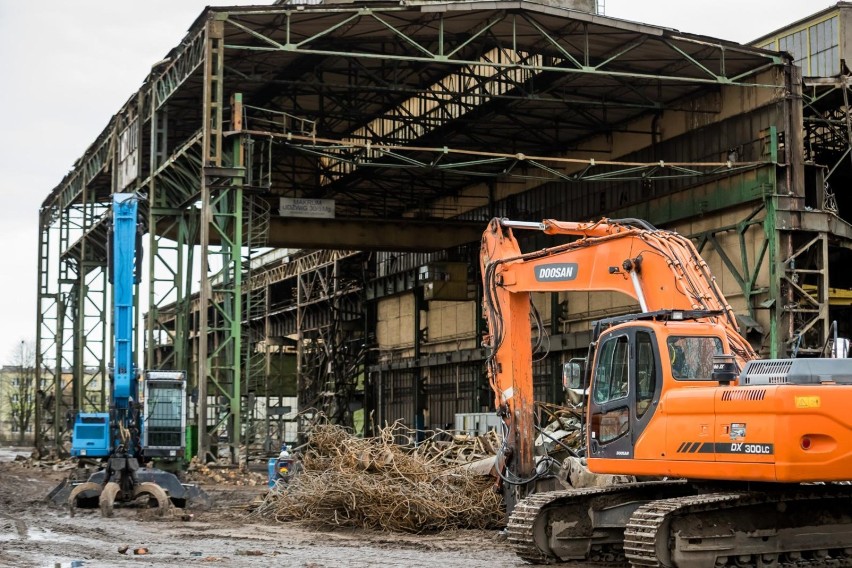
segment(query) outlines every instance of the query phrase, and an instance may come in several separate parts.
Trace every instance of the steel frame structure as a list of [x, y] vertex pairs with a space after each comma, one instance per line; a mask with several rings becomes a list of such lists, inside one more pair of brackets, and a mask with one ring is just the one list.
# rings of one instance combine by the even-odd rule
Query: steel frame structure
[[[263, 242], [269, 202], [281, 196], [336, 199], [338, 215], [362, 220], [441, 215], [440, 200], [455, 199], [469, 211], [493, 206], [493, 199], [471, 190], [487, 179], [518, 182], [520, 189], [553, 180], [588, 183], [630, 179], [648, 183], [680, 177], [713, 179], [779, 164], [777, 153], [760, 162], [738, 163], [715, 160], [627, 163], [587, 158], [592, 154], [608, 155], [613, 148], [588, 146], [594, 136], [634, 132], [636, 119], [668, 112], [716, 117], [722, 109], [694, 102], [702, 93], [741, 89], [796, 96], [796, 82], [789, 77], [789, 63], [779, 54], [717, 40], [541, 5], [518, 2], [448, 4], [279, 6], [205, 10], [182, 41], [152, 73], [45, 201], [40, 215], [38, 357], [39, 376], [53, 379], [53, 420], [39, 419], [39, 443], [61, 445], [62, 413], [83, 403], [82, 370], [87, 342], [96, 346], [89, 356], [105, 368], [106, 342], [86, 339], [106, 333], [105, 303], [107, 293], [94, 284], [105, 253], [102, 221], [111, 192], [144, 189], [148, 198], [148, 316], [145, 323], [146, 367], [188, 369], [199, 398], [195, 423], [199, 454], [214, 458], [224, 428], [230, 460], [239, 461], [246, 434], [244, 395], [258, 380], [255, 370], [257, 306], [268, 304], [246, 268]], [[281, 273], [297, 279], [297, 306], [293, 313], [305, 402], [341, 409], [368, 360], [369, 330], [350, 345], [343, 322], [370, 320], [361, 290], [346, 273], [348, 253], [321, 252], [302, 256]], [[775, 194], [797, 190], [799, 171], [767, 199], [767, 217], [774, 214]], [[767, 225], [769, 255], [784, 245], [776, 228]], [[71, 367], [76, 398], [66, 400], [62, 371]], [[318, 301], [332, 308], [328, 316], [314, 314]], [[794, 124], [793, 102], [781, 112]], [[122, 147], [130, 135], [136, 155]], [[786, 149], [801, 142], [788, 134]], [[340, 249], [346, 249], [347, 235], [340, 235]]]

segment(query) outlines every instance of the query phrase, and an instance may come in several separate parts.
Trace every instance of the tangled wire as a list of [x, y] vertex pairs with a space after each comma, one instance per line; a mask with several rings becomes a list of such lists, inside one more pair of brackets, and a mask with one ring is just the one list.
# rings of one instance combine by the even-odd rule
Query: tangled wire
[[450, 465], [428, 457], [427, 443], [415, 446], [395, 443], [411, 433], [397, 424], [383, 428], [377, 438], [364, 439], [355, 437], [337, 425], [323, 424], [314, 427], [302, 459], [303, 471], [292, 479], [286, 488], [273, 490], [255, 511], [255, 515], [280, 521], [301, 520], [321, 526], [356, 527], [414, 533], [435, 532], [457, 528], [493, 528], [502, 525], [504, 518], [501, 496], [493, 491], [493, 478], [474, 474], [456, 464]]

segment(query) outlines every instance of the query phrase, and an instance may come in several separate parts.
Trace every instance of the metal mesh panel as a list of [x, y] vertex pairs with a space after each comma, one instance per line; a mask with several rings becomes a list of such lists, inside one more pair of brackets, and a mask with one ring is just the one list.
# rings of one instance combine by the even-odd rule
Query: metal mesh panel
[[426, 405], [428, 412], [427, 428], [453, 429], [455, 422], [455, 415], [459, 413], [479, 412], [493, 410], [491, 402], [490, 388], [485, 398], [489, 403], [487, 407], [480, 406], [482, 402], [481, 390], [484, 386], [484, 366], [480, 361], [473, 364], [464, 364], [446, 365], [430, 368], [426, 386]]
[[146, 422], [147, 434], [147, 446], [156, 447], [182, 447], [183, 432], [182, 427], [182, 390], [180, 384], [170, 383], [148, 383], [148, 417]]
[[761, 385], [766, 384], [784, 384], [788, 382], [788, 377], [793, 361], [788, 359], [782, 360], [772, 360], [750, 361], [745, 368], [742, 375], [742, 384], [746, 385], [753, 384]]

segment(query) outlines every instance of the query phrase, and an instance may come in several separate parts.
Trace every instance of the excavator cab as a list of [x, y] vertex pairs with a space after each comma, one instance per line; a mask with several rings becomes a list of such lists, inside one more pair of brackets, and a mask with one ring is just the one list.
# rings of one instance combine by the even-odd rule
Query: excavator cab
[[648, 327], [626, 326], [602, 336], [592, 367], [591, 394], [589, 402], [589, 457], [603, 457], [632, 456], [635, 439], [645, 427], [659, 399], [659, 394], [662, 384], [662, 369], [659, 350], [653, 329]]
[[687, 327], [675, 322], [649, 320], [642, 322], [623, 323], [602, 333], [590, 350], [590, 383], [588, 445], [590, 458], [633, 458], [636, 443], [653, 419], [665, 389], [716, 384], [712, 374], [714, 357], [724, 354], [725, 336], [710, 323], [697, 327], [692, 323]]

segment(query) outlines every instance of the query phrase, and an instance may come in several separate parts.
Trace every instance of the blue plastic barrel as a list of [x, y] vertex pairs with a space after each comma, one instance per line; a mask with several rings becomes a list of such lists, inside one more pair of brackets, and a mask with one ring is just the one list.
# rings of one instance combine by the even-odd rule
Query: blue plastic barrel
[[277, 466], [278, 458], [273, 458], [268, 459], [268, 487], [271, 488], [275, 487], [277, 478]]

